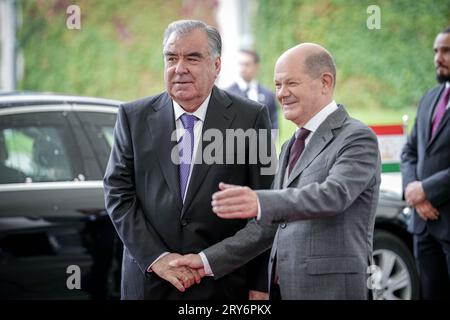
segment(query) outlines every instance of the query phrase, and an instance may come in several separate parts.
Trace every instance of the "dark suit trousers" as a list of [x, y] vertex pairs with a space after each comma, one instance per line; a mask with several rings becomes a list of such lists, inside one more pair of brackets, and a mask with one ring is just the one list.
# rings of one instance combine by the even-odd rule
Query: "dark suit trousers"
[[450, 299], [450, 242], [438, 239], [433, 236], [426, 230], [425, 232], [419, 235], [414, 235], [414, 253], [419, 271], [421, 286], [421, 291], [422, 299], [431, 300]]

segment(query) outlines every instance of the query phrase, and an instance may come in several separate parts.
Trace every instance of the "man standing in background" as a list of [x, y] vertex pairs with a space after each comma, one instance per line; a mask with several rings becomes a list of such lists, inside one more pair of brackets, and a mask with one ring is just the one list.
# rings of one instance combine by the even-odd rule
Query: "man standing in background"
[[436, 69], [436, 76], [439, 84], [424, 95], [421, 99], [413, 129], [403, 150], [401, 166], [405, 201], [413, 208], [413, 213], [408, 230], [413, 233], [414, 241], [414, 253], [419, 271], [423, 299], [450, 299], [450, 113], [449, 109], [450, 85], [450, 26], [438, 34], [434, 42], [434, 61]]
[[272, 126], [272, 129], [278, 129], [278, 123], [277, 106], [275, 96], [273, 92], [259, 84], [256, 78], [260, 65], [260, 58], [257, 52], [250, 50], [241, 49], [239, 53], [239, 65], [240, 75], [230, 87], [226, 89], [229, 92], [237, 94], [267, 106], [269, 113]]

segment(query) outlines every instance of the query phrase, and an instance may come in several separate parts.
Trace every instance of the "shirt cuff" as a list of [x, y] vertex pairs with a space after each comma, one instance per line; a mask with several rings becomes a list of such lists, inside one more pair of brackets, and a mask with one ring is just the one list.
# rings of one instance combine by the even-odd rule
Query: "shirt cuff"
[[214, 276], [213, 272], [212, 271], [208, 261], [205, 254], [202, 252], [200, 252], [199, 255], [202, 261], [206, 277], [207, 276]]
[[153, 261], [147, 269], [146, 271], [150, 273], [154, 271], [151, 269], [154, 264], [163, 257], [169, 254], [169, 252], [165, 252], [161, 254], [158, 258]]
[[260, 220], [261, 216], [261, 208], [258, 196], [257, 199], [257, 204], [258, 208], [256, 220], [258, 220], [256, 221]]

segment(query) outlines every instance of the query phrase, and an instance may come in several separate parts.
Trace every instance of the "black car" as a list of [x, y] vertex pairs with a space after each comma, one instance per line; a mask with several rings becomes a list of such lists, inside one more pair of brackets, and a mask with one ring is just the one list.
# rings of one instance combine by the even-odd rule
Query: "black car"
[[377, 271], [371, 275], [373, 294], [374, 299], [387, 300], [408, 300], [420, 298], [420, 287], [418, 275], [413, 255], [413, 243], [411, 234], [407, 232], [406, 228], [408, 222], [411, 217], [411, 210], [402, 199], [401, 186], [401, 177], [400, 173], [382, 173], [382, 182], [380, 188], [380, 196], [377, 209], [373, 245], [374, 254], [373, 252], [374, 263], [377, 267], [370, 271]]
[[[80, 299], [87, 298], [100, 299], [117, 298], [119, 294], [122, 246], [104, 209], [102, 179], [110, 152], [117, 109], [119, 101], [79, 97], [49, 95], [13, 94], [0, 96], [0, 299]], [[382, 187], [378, 209], [374, 239], [374, 265], [368, 271], [368, 287], [373, 290], [374, 299], [417, 299], [419, 290], [416, 270], [411, 252], [412, 244], [411, 237], [406, 231], [407, 211], [399, 193]], [[392, 176], [383, 175], [388, 178], [384, 186], [392, 187]]]
[[117, 297], [120, 277], [121, 244], [104, 209], [102, 178], [111, 148], [113, 130], [119, 101], [66, 96], [18, 94], [0, 96], [0, 299], [96, 298], [100, 299]]

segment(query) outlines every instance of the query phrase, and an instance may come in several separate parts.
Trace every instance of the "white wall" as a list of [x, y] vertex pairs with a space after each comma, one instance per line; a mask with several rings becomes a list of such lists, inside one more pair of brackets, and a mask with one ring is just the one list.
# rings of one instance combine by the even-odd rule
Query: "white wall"
[[221, 73], [216, 83], [219, 87], [223, 88], [229, 86], [235, 79], [238, 73], [237, 62], [237, 55], [240, 48], [251, 48], [253, 44], [253, 37], [250, 28], [251, 22], [250, 9], [254, 0], [219, 0], [219, 4], [217, 14], [217, 19], [222, 39], [222, 68]]
[[0, 0], [0, 45], [1, 49], [0, 54], [0, 90], [9, 91], [15, 90], [16, 69], [15, 67], [16, 63], [15, 52], [15, 39], [16, 19], [15, 0]]

